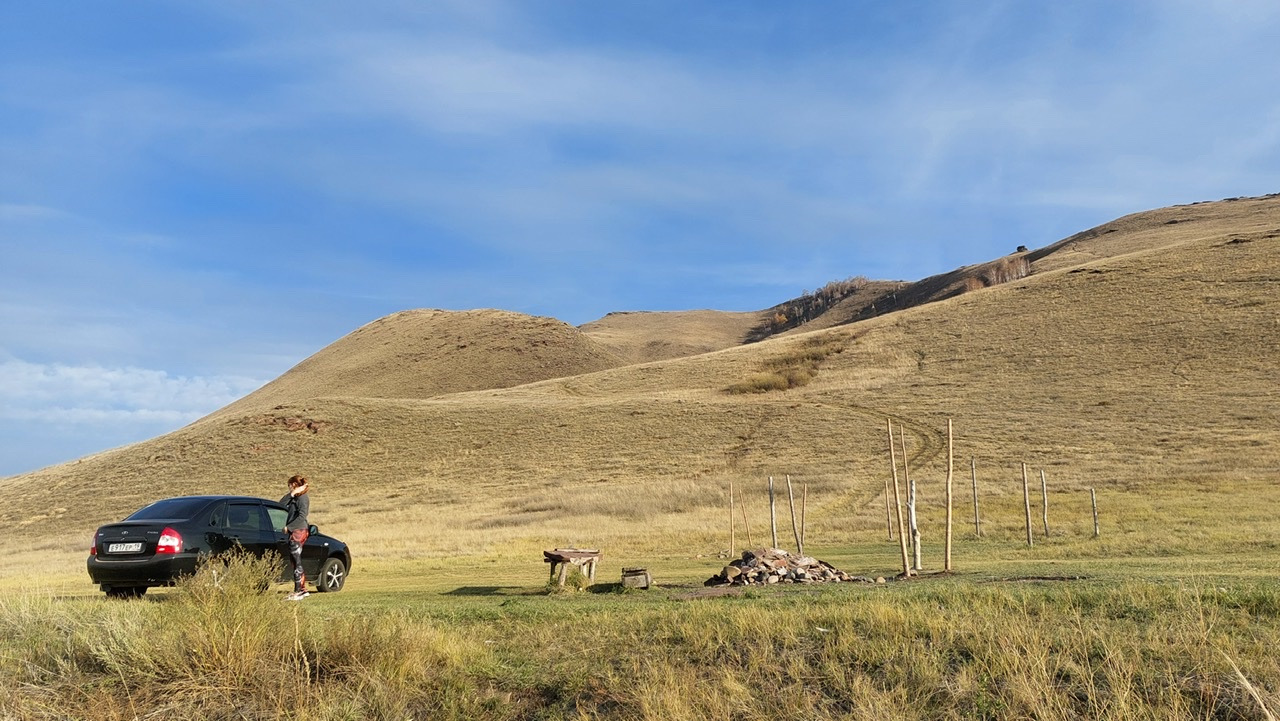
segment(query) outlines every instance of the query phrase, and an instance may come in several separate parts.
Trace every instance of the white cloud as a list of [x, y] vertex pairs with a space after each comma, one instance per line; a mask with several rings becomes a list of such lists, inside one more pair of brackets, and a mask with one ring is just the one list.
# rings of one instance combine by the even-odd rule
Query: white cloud
[[52, 424], [167, 424], [175, 426], [189, 422], [236, 400], [262, 385], [261, 380], [235, 376], [194, 377], [173, 376], [164, 371], [131, 367], [111, 368], [89, 365], [38, 364], [15, 359], [0, 361], [0, 420], [18, 420]]
[[0, 202], [0, 221], [35, 220], [62, 216], [62, 212], [57, 209], [35, 204], [11, 203]]

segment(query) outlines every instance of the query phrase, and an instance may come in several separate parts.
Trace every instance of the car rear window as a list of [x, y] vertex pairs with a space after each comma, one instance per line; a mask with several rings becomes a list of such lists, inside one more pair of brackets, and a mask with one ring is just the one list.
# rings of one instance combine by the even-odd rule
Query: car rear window
[[209, 499], [177, 498], [158, 501], [142, 508], [124, 520], [184, 519], [191, 518], [209, 503]]

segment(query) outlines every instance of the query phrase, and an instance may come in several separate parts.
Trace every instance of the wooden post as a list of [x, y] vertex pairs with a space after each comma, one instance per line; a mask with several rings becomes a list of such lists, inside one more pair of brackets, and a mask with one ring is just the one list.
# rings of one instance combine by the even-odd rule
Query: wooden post
[[800, 521], [800, 547], [802, 555], [806, 536], [807, 498], [807, 481], [802, 487], [802, 499]]
[[1047, 500], [1047, 485], [1044, 470], [1040, 468], [1040, 475], [1042, 495], [1042, 517], [1044, 534], [1047, 539], [1050, 535], [1048, 519]]
[[735, 555], [736, 546], [734, 510], [734, 484], [732, 479], [729, 480], [729, 514], [730, 536], [730, 542], [729, 557], [732, 559]]
[[1094, 529], [1094, 538], [1098, 538], [1100, 535], [1100, 531], [1097, 505], [1095, 489], [1091, 486], [1090, 492], [1093, 515]]
[[905, 429], [900, 427], [900, 437], [903, 455], [904, 471], [904, 481], [908, 488], [908, 520], [912, 543], [913, 563], [913, 569], [917, 571], [922, 570], [920, 535], [917, 517], [917, 498], [915, 482], [910, 478], [907, 449], [905, 442]]
[[1022, 473], [1026, 526], [1026, 540], [1029, 547], [1033, 546], [1033, 539], [1031, 523], [1031, 515], [1029, 493], [1029, 486], [1027, 476], [1027, 468], [1025, 463], [1022, 463]]
[[776, 506], [773, 477], [769, 475], [768, 482], [771, 532], [772, 538], [772, 548], [777, 548], [778, 546], [776, 523]]
[[739, 504], [740, 511], [743, 519], [744, 527], [748, 542], [749, 547], [755, 547], [751, 536], [747, 519], [746, 508], [746, 504]]
[[893, 439], [891, 420], [887, 420], [889, 448], [891, 461], [894, 502], [896, 513], [900, 550], [904, 577], [912, 576], [908, 556], [906, 536], [898, 480], [895, 449]]
[[947, 471], [945, 493], [946, 512], [945, 517], [944, 566], [944, 571], [949, 573], [952, 569], [952, 541], [953, 519], [953, 437], [952, 420], [948, 418], [947, 427], [948, 452], [947, 457]]
[[975, 536], [980, 538], [981, 534], [978, 495], [978, 484], [976, 474], [976, 458], [971, 456], [971, 471], [973, 495], [974, 520], [975, 530]]
[[885, 495], [886, 517], [886, 522], [888, 537], [888, 541], [894, 541], [894, 535], [891, 502], [889, 483], [889, 477], [885, 478]]
[[786, 477], [788, 491], [789, 507], [794, 539], [796, 543], [796, 549], [799, 555], [803, 556], [803, 547], [797, 522], [797, 518], [794, 500], [793, 487], [789, 473]]

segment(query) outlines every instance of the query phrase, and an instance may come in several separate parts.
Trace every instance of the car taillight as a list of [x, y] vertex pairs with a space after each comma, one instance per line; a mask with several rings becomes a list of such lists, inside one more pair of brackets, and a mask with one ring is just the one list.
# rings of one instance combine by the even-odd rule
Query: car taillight
[[91, 543], [90, 556], [97, 556], [97, 550], [98, 534], [99, 533], [95, 532]]
[[157, 554], [176, 554], [181, 552], [183, 548], [183, 541], [181, 535], [176, 531], [169, 527], [165, 527], [162, 532], [158, 541], [156, 551]]

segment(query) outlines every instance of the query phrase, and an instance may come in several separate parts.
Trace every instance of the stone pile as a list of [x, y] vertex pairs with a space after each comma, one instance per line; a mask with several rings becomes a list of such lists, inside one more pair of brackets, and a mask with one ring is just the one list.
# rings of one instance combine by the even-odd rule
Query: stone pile
[[793, 556], [785, 550], [776, 548], [761, 548], [743, 552], [741, 559], [733, 561], [718, 574], [704, 582], [704, 586], [761, 585], [783, 583], [817, 583], [852, 582], [875, 583], [874, 579], [851, 575], [834, 567], [823, 561], [807, 556]]

